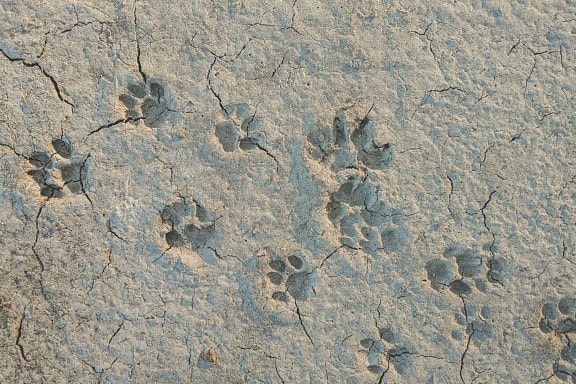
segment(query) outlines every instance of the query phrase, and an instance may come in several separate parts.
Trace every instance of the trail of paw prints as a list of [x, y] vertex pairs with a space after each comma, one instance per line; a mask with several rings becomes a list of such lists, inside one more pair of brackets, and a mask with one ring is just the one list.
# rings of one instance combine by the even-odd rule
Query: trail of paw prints
[[374, 125], [369, 113], [359, 121], [355, 122], [355, 126], [352, 130], [345, 114], [345, 109], [337, 109], [331, 128], [322, 127], [308, 136], [308, 140], [310, 144], [310, 155], [316, 160], [331, 163], [331, 169], [335, 172], [348, 168], [352, 168], [360, 164], [369, 169], [378, 170], [389, 169], [392, 165], [394, 156], [393, 147], [390, 143], [379, 143], [376, 138]]
[[216, 116], [215, 123], [215, 135], [222, 148], [226, 152], [233, 152], [239, 149], [243, 151], [250, 151], [256, 149], [261, 150], [274, 160], [276, 164], [276, 168], [278, 168], [278, 163], [276, 159], [266, 148], [265, 134], [262, 130], [262, 122], [260, 117], [256, 116], [255, 112], [251, 112], [250, 106], [246, 103], [230, 104]]
[[368, 372], [378, 377], [379, 383], [382, 383], [385, 376], [392, 369], [401, 376], [405, 377], [409, 377], [413, 374], [414, 364], [414, 358], [419, 355], [411, 345], [403, 341], [401, 336], [394, 332], [389, 327], [380, 329], [378, 338], [365, 338], [360, 341], [359, 357], [365, 365]]
[[92, 190], [94, 184], [92, 174], [93, 163], [90, 154], [83, 156], [76, 153], [73, 148], [71, 141], [67, 137], [55, 138], [50, 142], [54, 153], [38, 151], [31, 154], [28, 159], [33, 168], [26, 173], [40, 186], [40, 195], [50, 198], [61, 198], [65, 197], [67, 191], [75, 195], [84, 194], [88, 199], [92, 203], [87, 193]]
[[135, 81], [130, 81], [127, 86], [127, 93], [120, 94], [119, 101], [126, 107], [125, 116], [125, 121], [135, 123], [141, 119], [147, 127], [160, 128], [165, 122], [174, 120], [178, 114], [176, 110], [168, 89], [161, 80], [156, 80], [149, 80], [144, 83]]
[[369, 253], [374, 253], [381, 250], [389, 254], [402, 251], [409, 243], [410, 236], [404, 221], [404, 216], [402, 212], [387, 205], [379, 199], [377, 188], [369, 181], [368, 177], [361, 178], [357, 175], [353, 175], [342, 184], [337, 191], [330, 195], [330, 199], [326, 207], [327, 216], [334, 226], [340, 230], [342, 244], [351, 248], [360, 248]]
[[305, 258], [295, 255], [291, 255], [286, 258], [274, 256], [269, 260], [266, 277], [268, 281], [273, 288], [271, 298], [279, 302], [289, 302], [291, 296], [293, 300], [303, 301], [313, 298], [316, 294], [314, 288], [318, 281], [318, 277], [317, 272], [307, 269]]
[[[214, 263], [214, 255], [218, 253], [216, 249], [219, 239], [216, 228], [216, 220], [202, 204], [194, 200], [190, 203], [184, 200], [165, 206], [160, 215], [162, 225], [162, 229], [161, 233], [169, 249], [187, 247], [198, 253], [203, 258], [205, 262]], [[165, 254], [164, 253], [155, 260], [156, 261]]]
[[554, 333], [559, 336], [564, 344], [558, 360], [554, 366], [554, 375], [563, 381], [571, 381], [576, 384], [576, 296], [565, 296], [558, 300], [549, 300], [541, 307], [541, 318], [539, 322], [539, 328], [544, 334]]

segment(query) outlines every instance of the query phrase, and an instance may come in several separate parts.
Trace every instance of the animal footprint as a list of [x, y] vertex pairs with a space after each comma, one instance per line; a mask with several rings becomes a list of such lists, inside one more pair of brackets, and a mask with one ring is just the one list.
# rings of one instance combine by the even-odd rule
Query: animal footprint
[[334, 226], [340, 229], [342, 244], [355, 248], [361, 248], [370, 253], [382, 250], [387, 253], [399, 252], [409, 244], [409, 234], [402, 221], [402, 214], [388, 206], [379, 200], [376, 187], [366, 178], [361, 179], [358, 175], [353, 175], [342, 184], [337, 191], [330, 195], [330, 199], [326, 207], [327, 216]]
[[[465, 296], [473, 293], [472, 283], [482, 291], [487, 291], [486, 281], [496, 284], [502, 284], [506, 279], [510, 271], [510, 267], [507, 261], [500, 257], [495, 257], [488, 261], [486, 261], [484, 256], [476, 250], [469, 248], [465, 249], [457, 245], [448, 247], [444, 250], [444, 257], [448, 259], [454, 258], [456, 265], [459, 278], [455, 278], [456, 271], [452, 262], [444, 259], [435, 259], [428, 262], [425, 267], [432, 288], [438, 291], [448, 288], [454, 294], [458, 296]], [[481, 276], [486, 275], [486, 280]]]
[[239, 148], [243, 150], [247, 151], [257, 148], [264, 149], [265, 142], [265, 138], [264, 134], [261, 130], [261, 120], [253, 112], [251, 115], [249, 105], [245, 103], [228, 105], [216, 118], [215, 135], [225, 152], [233, 152]]
[[541, 319], [538, 326], [543, 333], [550, 333], [554, 331], [558, 334], [565, 334], [576, 333], [576, 297], [565, 296], [558, 301], [550, 301], [544, 304], [541, 309]]
[[178, 248], [186, 246], [190, 246], [194, 251], [201, 253], [207, 249], [214, 250], [216, 246], [217, 238], [215, 220], [201, 204], [196, 201], [189, 203], [184, 200], [167, 206], [163, 209], [160, 216], [165, 229], [164, 234], [165, 241], [170, 248]]
[[277, 287], [284, 286], [285, 290], [281, 291], [279, 290], [272, 293], [272, 299], [286, 303], [289, 299], [289, 295], [296, 300], [307, 300], [315, 296], [314, 287], [316, 285], [318, 277], [317, 273], [313, 271], [303, 270], [305, 262], [300, 256], [292, 255], [287, 258], [287, 262], [281, 258], [277, 258], [270, 261], [269, 264], [271, 271], [267, 273], [267, 279], [272, 285]]
[[552, 300], [545, 302], [541, 308], [541, 317], [539, 323], [540, 331], [546, 334], [554, 332], [561, 338], [559, 338], [564, 344], [557, 362], [555, 363], [554, 374], [563, 381], [568, 381], [571, 377], [573, 383], [576, 378], [576, 344], [571, 337], [576, 333], [576, 296], [565, 296], [558, 300]]
[[414, 357], [417, 353], [412, 348], [401, 341], [401, 337], [396, 334], [389, 329], [380, 329], [380, 335], [379, 339], [366, 338], [360, 341], [361, 350], [359, 352], [367, 358], [367, 370], [371, 373], [380, 376], [380, 383], [385, 374], [390, 370], [391, 366], [394, 367], [395, 371], [402, 376], [406, 376], [410, 374], [414, 365]]
[[93, 184], [92, 175], [92, 163], [90, 155], [82, 156], [76, 154], [70, 141], [68, 138], [54, 138], [51, 143], [54, 153], [43, 152], [39, 151], [34, 153], [27, 158], [34, 168], [26, 173], [40, 186], [40, 192], [42, 196], [49, 197], [61, 198], [65, 196], [65, 189], [74, 194], [85, 194], [91, 190]]
[[133, 122], [142, 120], [147, 127], [158, 128], [162, 126], [165, 121], [172, 120], [176, 114], [171, 97], [166, 86], [164, 86], [160, 80], [150, 80], [145, 83], [135, 82], [130, 82], [127, 87], [127, 93], [121, 94], [118, 98], [126, 108], [125, 116], [126, 120]]
[[331, 128], [321, 128], [309, 136], [308, 140], [311, 145], [310, 154], [314, 159], [323, 161], [332, 160], [332, 171], [339, 171], [348, 168], [355, 167], [358, 163], [370, 169], [381, 170], [389, 168], [393, 161], [393, 146], [389, 143], [378, 143], [375, 136], [375, 131], [371, 117], [367, 115], [356, 124], [355, 128], [351, 131], [349, 122], [342, 108], [337, 111]]

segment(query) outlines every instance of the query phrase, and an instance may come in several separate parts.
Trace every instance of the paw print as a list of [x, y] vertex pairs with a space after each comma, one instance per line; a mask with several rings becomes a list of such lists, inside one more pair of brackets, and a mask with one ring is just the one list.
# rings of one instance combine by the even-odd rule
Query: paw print
[[164, 86], [160, 80], [151, 80], [145, 83], [135, 82], [129, 82], [127, 88], [127, 93], [119, 95], [119, 101], [126, 107], [125, 120], [133, 122], [142, 120], [146, 126], [154, 128], [159, 128], [167, 121], [172, 120], [175, 116], [176, 112], [174, 108], [173, 103], [166, 86]]
[[475, 345], [480, 346], [484, 345], [489, 346], [496, 334], [496, 329], [493, 310], [491, 306], [484, 306], [479, 310], [476, 304], [470, 303], [466, 303], [460, 312], [455, 314], [455, 321], [459, 326], [464, 327], [463, 331], [457, 327], [453, 330], [451, 335], [454, 340], [461, 342], [469, 338]]
[[481, 288], [483, 281], [479, 279], [472, 280], [477, 277], [484, 271], [484, 263], [482, 255], [471, 249], [462, 249], [459, 247], [449, 247], [445, 249], [444, 256], [448, 258], [454, 257], [457, 265], [459, 277], [456, 276], [457, 274], [451, 261], [440, 259], [434, 259], [428, 262], [425, 267], [431, 286], [435, 291], [440, 291], [446, 288], [455, 295], [460, 297], [467, 296], [473, 293], [472, 281], [475, 281]]
[[409, 234], [403, 223], [402, 214], [388, 206], [379, 200], [376, 187], [366, 178], [361, 178], [357, 175], [353, 175], [340, 185], [338, 190], [330, 195], [330, 199], [326, 207], [327, 216], [336, 228], [340, 228], [341, 238], [341, 243], [352, 248], [360, 248], [370, 253], [382, 250], [387, 253], [395, 253], [404, 249], [409, 244]]
[[380, 338], [365, 338], [360, 341], [360, 355], [365, 362], [367, 370], [372, 374], [377, 375], [381, 378], [393, 367], [398, 374], [402, 376], [409, 376], [412, 371], [414, 364], [414, 355], [417, 355], [413, 348], [402, 342], [400, 337], [388, 329], [380, 329]]
[[289, 302], [289, 295], [295, 300], [307, 300], [315, 296], [314, 288], [317, 282], [318, 276], [316, 272], [304, 269], [305, 260], [297, 255], [292, 255], [287, 257], [287, 262], [281, 258], [274, 258], [269, 263], [270, 272], [267, 273], [267, 279], [273, 286], [277, 287], [284, 286], [284, 290], [277, 290], [272, 293], [272, 299], [282, 302]]
[[93, 184], [92, 175], [92, 163], [90, 155], [84, 156], [77, 155], [73, 149], [71, 142], [68, 138], [63, 137], [61, 138], [54, 138], [51, 143], [54, 153], [38, 151], [29, 156], [28, 160], [34, 168], [26, 173], [40, 186], [40, 191], [41, 195], [49, 198], [64, 198], [66, 189], [73, 194], [85, 194], [91, 190]]
[[554, 370], [556, 376], [565, 381], [576, 378], [576, 344], [571, 340], [570, 335], [576, 334], [576, 297], [572, 296], [565, 296], [558, 300], [551, 300], [543, 304], [541, 311], [541, 318], [539, 324], [541, 332], [546, 333], [550, 333], [554, 332], [558, 335], [565, 335], [560, 339], [565, 343], [561, 351], [559, 360], [556, 362]]
[[205, 208], [197, 201], [189, 203], [185, 200], [166, 206], [160, 214], [163, 227], [163, 235], [167, 245], [171, 248], [180, 248], [185, 246], [189, 246], [195, 251], [201, 253], [207, 249], [214, 250], [216, 246], [217, 239], [215, 221]]
[[549, 301], [544, 304], [541, 309], [541, 319], [539, 324], [540, 330], [544, 333], [550, 333], [554, 331], [558, 334], [563, 334], [576, 333], [576, 297], [572, 297], [566, 296], [557, 301]]
[[249, 105], [244, 103], [230, 105], [216, 117], [215, 126], [215, 135], [219, 142], [225, 152], [235, 152], [238, 148], [247, 151], [257, 148], [263, 149], [265, 144], [265, 138], [264, 134], [261, 130], [261, 120], [255, 114], [251, 114]]
[[372, 120], [368, 114], [356, 124], [355, 128], [351, 131], [349, 122], [342, 108], [337, 111], [331, 128], [321, 128], [309, 136], [308, 140], [311, 145], [310, 153], [313, 159], [332, 162], [332, 170], [336, 172], [348, 168], [353, 168], [360, 164], [367, 168], [377, 170], [383, 170], [391, 167], [393, 160], [393, 146], [389, 143], [378, 143], [375, 136], [375, 131]]
[[[503, 258], [499, 257], [495, 257], [487, 261], [485, 257], [479, 252], [471, 248], [464, 248], [457, 245], [447, 247], [444, 251], [444, 256], [448, 259], [454, 258], [457, 269], [457, 273], [452, 262], [445, 259], [434, 259], [428, 262], [425, 267], [432, 288], [437, 291], [447, 288], [454, 294], [458, 296], [467, 296], [473, 292], [472, 283], [481, 291], [487, 291], [486, 281], [495, 284], [502, 284], [507, 278], [510, 272], [510, 264]], [[459, 274], [459, 278], [456, 278], [455, 274]], [[485, 274], [486, 278], [481, 277]]]

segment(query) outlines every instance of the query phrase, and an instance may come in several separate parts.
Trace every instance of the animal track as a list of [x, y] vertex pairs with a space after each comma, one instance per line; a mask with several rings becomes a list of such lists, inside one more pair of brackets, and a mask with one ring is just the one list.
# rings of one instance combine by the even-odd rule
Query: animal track
[[26, 173], [40, 186], [40, 192], [42, 196], [49, 197], [61, 198], [65, 196], [65, 189], [74, 194], [85, 194], [92, 189], [93, 184], [92, 175], [92, 165], [90, 153], [86, 156], [81, 156], [75, 153], [71, 141], [65, 137], [61, 137], [52, 139], [51, 145], [54, 150], [53, 154], [46, 152], [38, 151], [31, 154], [28, 159], [34, 168]]
[[569, 297], [568, 296], [561, 298], [558, 302], [552, 301], [546, 302], [541, 309], [541, 319], [539, 325], [540, 330], [544, 333], [550, 333], [554, 331], [558, 334], [563, 334], [576, 333], [576, 297]]
[[369, 181], [367, 177], [361, 178], [357, 175], [353, 175], [338, 188], [340, 189], [330, 195], [330, 199], [326, 207], [327, 215], [334, 226], [340, 229], [342, 244], [355, 248], [360, 247], [370, 253], [382, 250], [387, 253], [399, 252], [409, 244], [409, 234], [403, 223], [403, 215], [379, 200], [377, 188]]
[[453, 330], [452, 334], [452, 338], [459, 341], [463, 341], [467, 335], [469, 339], [477, 345], [481, 345], [492, 339], [496, 335], [492, 308], [488, 306], [483, 306], [479, 312], [476, 305], [471, 303], [467, 303], [463, 306], [462, 311], [454, 316], [457, 323], [465, 328], [465, 335], [458, 329]]
[[127, 93], [121, 94], [118, 98], [126, 108], [125, 119], [132, 122], [142, 120], [146, 126], [154, 128], [160, 128], [165, 121], [172, 120], [177, 112], [174, 109], [173, 102], [166, 86], [159, 80], [150, 80], [144, 83], [133, 81], [129, 82], [127, 88]]
[[257, 148], [264, 150], [265, 142], [265, 138], [264, 134], [261, 130], [261, 120], [253, 112], [251, 115], [249, 105], [245, 103], [228, 105], [216, 118], [215, 134], [224, 151], [227, 152], [233, 152], [239, 148], [245, 151], [248, 151]]
[[177, 202], [167, 206], [163, 209], [160, 216], [163, 224], [165, 227], [164, 237], [167, 244], [170, 248], [178, 248], [186, 246], [190, 246], [194, 251], [199, 252], [203, 250], [209, 249], [215, 252], [217, 238], [215, 222], [216, 221], [200, 203], [196, 201], [189, 203], [185, 200]]
[[[474, 282], [475, 286], [482, 291], [486, 291], [486, 280], [495, 284], [501, 284], [507, 279], [510, 272], [510, 267], [508, 262], [504, 259], [500, 257], [495, 257], [486, 262], [483, 255], [477, 251], [471, 248], [465, 249], [459, 246], [452, 246], [445, 249], [444, 253], [444, 257], [448, 259], [454, 258], [460, 278], [456, 278], [456, 273], [452, 262], [445, 259], [435, 259], [428, 262], [425, 267], [428, 279], [432, 288], [438, 291], [447, 288], [453, 293], [458, 296], [466, 296], [473, 292], [471, 283]], [[480, 277], [485, 274], [487, 280]]]
[[304, 259], [295, 255], [290, 255], [286, 260], [277, 257], [270, 260], [268, 265], [270, 270], [267, 274], [268, 281], [275, 287], [284, 286], [284, 291], [277, 290], [272, 293], [272, 298], [277, 301], [288, 302], [290, 296], [295, 300], [307, 300], [315, 296], [314, 288], [317, 282], [318, 276], [316, 272], [304, 269], [305, 263]]
[[332, 164], [331, 169], [336, 172], [348, 168], [353, 168], [359, 163], [370, 169], [383, 170], [391, 167], [393, 160], [393, 146], [389, 143], [377, 143], [374, 126], [371, 118], [368, 114], [358, 122], [354, 130], [350, 131], [349, 122], [342, 108], [337, 110], [331, 128], [323, 127], [308, 136], [308, 140], [311, 145], [310, 153], [313, 158], [324, 162], [330, 160]]
[[576, 297], [572, 296], [565, 296], [558, 300], [550, 300], [543, 304], [540, 311], [541, 315], [539, 323], [539, 329], [546, 334], [554, 332], [564, 344], [558, 360], [554, 365], [554, 374], [563, 381], [567, 381], [571, 378], [572, 382], [576, 382], [576, 344], [572, 338], [576, 331]]
[[[369, 181], [367, 173], [361, 179], [359, 175], [352, 175], [332, 194], [326, 208], [327, 216], [335, 227], [339, 229], [342, 236], [340, 240], [343, 245], [353, 248], [361, 248], [370, 253], [382, 250], [387, 253], [395, 253], [404, 249], [409, 244], [409, 234], [403, 223], [403, 215], [379, 200], [377, 188]], [[358, 122], [352, 131], [344, 109], [340, 107], [337, 111], [331, 128], [321, 128], [307, 137], [311, 145], [310, 153], [313, 158], [322, 162], [330, 161], [332, 171], [337, 172], [347, 169], [357, 169], [359, 164], [365, 168], [376, 170], [388, 169], [393, 163], [393, 151], [391, 143], [378, 144], [375, 135], [375, 129], [369, 113]]]
[[380, 376], [380, 383], [385, 374], [393, 367], [399, 375], [404, 376], [410, 375], [414, 364], [414, 355], [417, 355], [413, 348], [403, 343], [400, 337], [389, 328], [379, 330], [379, 339], [367, 338], [360, 341], [360, 353], [366, 356], [367, 360], [367, 370], [371, 373]]

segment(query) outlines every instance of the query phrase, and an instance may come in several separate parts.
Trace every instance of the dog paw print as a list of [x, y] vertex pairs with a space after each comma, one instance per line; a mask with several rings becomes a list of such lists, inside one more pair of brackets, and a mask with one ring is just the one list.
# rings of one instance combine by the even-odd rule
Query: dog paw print
[[[267, 279], [275, 289], [272, 295], [272, 299], [282, 302], [288, 302], [290, 296], [295, 300], [307, 300], [313, 298], [315, 294], [314, 288], [317, 282], [318, 276], [315, 271], [310, 271], [305, 268], [305, 260], [299, 256], [291, 255], [287, 259], [277, 258], [270, 260], [269, 265], [270, 270], [267, 274]], [[277, 289], [281, 287], [285, 289]]]
[[[499, 257], [495, 257], [487, 261], [485, 256], [481, 253], [471, 248], [464, 248], [457, 245], [448, 247], [444, 251], [444, 255], [445, 259], [434, 259], [428, 262], [425, 266], [428, 280], [434, 290], [439, 291], [448, 288], [450, 292], [458, 296], [466, 296], [473, 293], [473, 286], [482, 291], [487, 291], [486, 281], [495, 284], [502, 284], [507, 278], [510, 272], [510, 264], [503, 258]], [[454, 259], [455, 265], [450, 259]]]
[[554, 369], [554, 374], [563, 381], [567, 381], [576, 379], [576, 344], [573, 340], [573, 335], [576, 334], [576, 296], [565, 296], [558, 300], [550, 300], [543, 304], [541, 308], [541, 317], [539, 323], [539, 329], [546, 334], [554, 332], [558, 335], [564, 344], [558, 360], [555, 364]]
[[134, 122], [142, 120], [146, 126], [154, 128], [159, 128], [167, 121], [173, 120], [177, 112], [176, 112], [167, 87], [159, 80], [150, 80], [144, 83], [133, 81], [129, 82], [127, 86], [127, 93], [120, 94], [119, 101], [126, 107], [125, 118], [127, 121]]
[[264, 149], [265, 142], [265, 138], [264, 134], [261, 130], [261, 119], [251, 112], [248, 103], [230, 104], [216, 117], [215, 134], [222, 148], [226, 152], [234, 152], [239, 148], [245, 151], [249, 151], [257, 148]]
[[31, 154], [28, 158], [29, 162], [34, 168], [26, 173], [40, 186], [40, 191], [41, 195], [49, 198], [64, 198], [66, 189], [73, 194], [85, 194], [91, 190], [93, 184], [92, 175], [92, 166], [91, 155], [83, 156], [78, 155], [74, 150], [71, 141], [67, 138], [63, 137], [61, 138], [54, 138], [51, 142], [53, 153], [38, 151]]
[[401, 213], [379, 200], [377, 189], [367, 178], [361, 178], [357, 175], [353, 175], [342, 184], [337, 191], [330, 195], [330, 199], [326, 207], [327, 216], [334, 226], [340, 230], [341, 236], [341, 243], [352, 248], [361, 248], [370, 253], [382, 250], [386, 253], [395, 253], [404, 249], [409, 244], [409, 234], [403, 222]]
[[385, 374], [393, 367], [396, 372], [402, 376], [409, 376], [412, 371], [414, 364], [414, 355], [417, 355], [413, 348], [402, 341], [400, 337], [388, 328], [386, 329], [380, 329], [379, 338], [365, 338], [360, 341], [360, 348], [359, 352], [366, 365], [366, 369], [372, 374], [379, 376], [381, 382]]
[[[450, 247], [445, 249], [444, 256], [449, 260], [443, 259], [435, 259], [428, 262], [425, 267], [428, 279], [433, 289], [440, 291], [446, 288], [453, 294], [461, 297], [469, 295], [473, 293], [473, 289], [472, 282], [481, 275], [484, 270], [484, 262], [481, 254], [471, 249], [462, 249], [459, 247]], [[448, 259], [455, 258], [458, 274], [454, 269], [454, 263]], [[482, 283], [482, 280], [476, 279], [476, 282]]]
[[558, 334], [572, 334], [576, 333], [576, 297], [566, 296], [557, 301], [549, 301], [544, 304], [541, 309], [541, 318], [539, 324], [540, 330], [544, 333], [556, 332]]
[[214, 250], [216, 247], [217, 237], [215, 220], [209, 212], [199, 202], [195, 201], [188, 203], [185, 199], [167, 206], [163, 209], [160, 216], [163, 226], [163, 236], [169, 248], [179, 248], [188, 246], [198, 253], [202, 253], [207, 250]]
[[367, 115], [355, 124], [354, 128], [352, 129], [343, 109], [338, 109], [331, 128], [321, 128], [310, 135], [308, 139], [311, 146], [310, 153], [314, 159], [322, 161], [332, 161], [332, 171], [338, 171], [361, 164], [367, 168], [377, 170], [383, 170], [391, 167], [393, 160], [393, 146], [389, 143], [381, 143], [376, 139], [375, 130], [371, 117]]
[[472, 303], [466, 303], [463, 307], [461, 311], [455, 314], [455, 320], [459, 327], [455, 327], [452, 331], [451, 335], [453, 339], [459, 342], [465, 341], [469, 338], [475, 345], [480, 346], [484, 345], [489, 346], [496, 334], [496, 329], [493, 308], [486, 305], [479, 309], [478, 306]]

